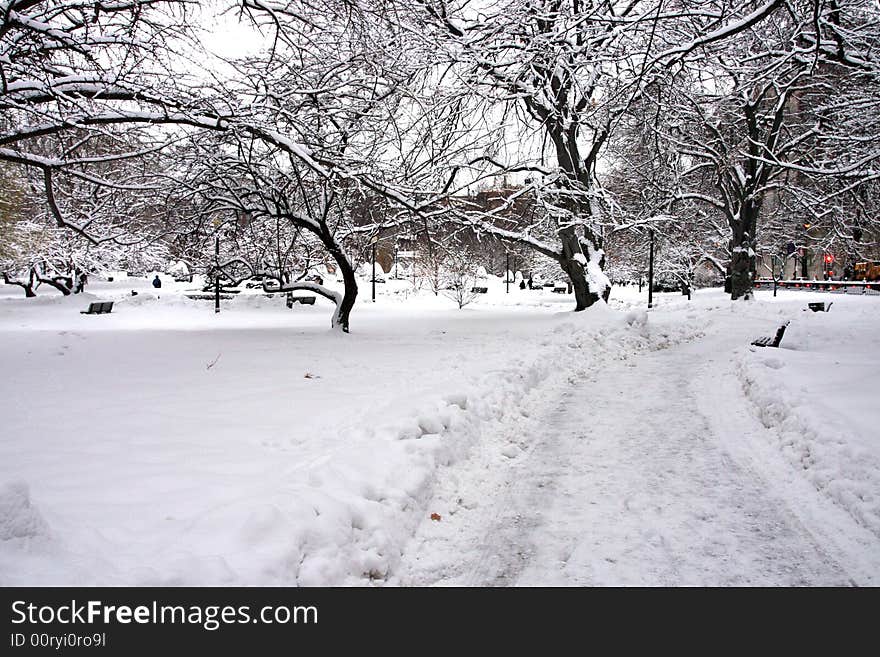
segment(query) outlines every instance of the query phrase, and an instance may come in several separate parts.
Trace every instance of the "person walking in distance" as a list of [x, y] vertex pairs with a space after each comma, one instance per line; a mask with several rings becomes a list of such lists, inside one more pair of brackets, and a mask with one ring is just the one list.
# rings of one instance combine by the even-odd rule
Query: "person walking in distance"
[[77, 283], [74, 292], [75, 294], [84, 292], [84, 288], [88, 281], [87, 275], [85, 272], [81, 272], [77, 278]]

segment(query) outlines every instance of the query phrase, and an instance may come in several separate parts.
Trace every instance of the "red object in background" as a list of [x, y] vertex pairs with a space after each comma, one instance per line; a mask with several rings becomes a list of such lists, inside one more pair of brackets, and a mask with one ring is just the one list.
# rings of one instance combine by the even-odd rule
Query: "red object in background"
[[825, 254], [824, 259], [825, 264], [830, 264], [834, 262], [834, 256], [831, 254]]

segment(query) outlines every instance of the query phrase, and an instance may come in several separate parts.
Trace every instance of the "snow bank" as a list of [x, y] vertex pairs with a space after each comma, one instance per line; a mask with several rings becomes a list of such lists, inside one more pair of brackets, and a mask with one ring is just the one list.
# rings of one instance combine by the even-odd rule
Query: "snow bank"
[[53, 533], [40, 511], [33, 503], [28, 484], [20, 480], [9, 480], [0, 484], [0, 586], [20, 586], [39, 580], [38, 574], [52, 567], [56, 547]]
[[880, 538], [880, 445], [876, 439], [875, 414], [865, 412], [876, 407], [877, 373], [880, 369], [880, 341], [875, 328], [880, 317], [876, 303], [866, 299], [864, 307], [848, 309], [835, 307], [828, 313], [798, 312], [789, 326], [779, 349], [743, 349], [738, 355], [736, 365], [744, 393], [754, 406], [757, 416], [776, 438], [778, 447], [789, 463], [810, 480], [815, 487], [843, 508], [860, 524]]
[[49, 528], [39, 512], [31, 503], [28, 486], [25, 482], [18, 481], [0, 485], [0, 541], [18, 541], [49, 536]]

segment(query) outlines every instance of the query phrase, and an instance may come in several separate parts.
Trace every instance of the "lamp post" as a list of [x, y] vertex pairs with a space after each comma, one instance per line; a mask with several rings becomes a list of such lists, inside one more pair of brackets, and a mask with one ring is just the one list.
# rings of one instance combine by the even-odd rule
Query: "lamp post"
[[[777, 295], [778, 282], [783, 279], [785, 266], [785, 256], [772, 255], [771, 258], [771, 271], [773, 278], [773, 296], [776, 297]], [[778, 261], [779, 269], [778, 275], [776, 271], [777, 261]]]
[[371, 240], [372, 254], [372, 302], [375, 303], [376, 299], [376, 248], [378, 240], [378, 235], [374, 235]]
[[219, 256], [219, 235], [215, 239], [215, 314], [220, 312], [220, 279]]
[[653, 306], [653, 279], [654, 257], [654, 233], [653, 229], [649, 229], [649, 261], [648, 284], [648, 307], [650, 310]]
[[509, 294], [510, 274], [510, 256], [509, 251], [506, 255], [506, 269], [505, 273], [506, 293]]

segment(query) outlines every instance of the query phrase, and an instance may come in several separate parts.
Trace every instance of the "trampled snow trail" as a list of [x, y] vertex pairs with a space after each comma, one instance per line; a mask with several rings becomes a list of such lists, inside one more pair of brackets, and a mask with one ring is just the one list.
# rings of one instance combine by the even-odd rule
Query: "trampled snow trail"
[[[875, 583], [879, 555], [876, 540], [845, 513], [804, 482], [771, 450], [757, 458], [763, 426], [749, 413], [727, 356], [742, 340], [728, 333], [611, 363], [564, 390], [556, 408], [548, 408], [532, 446], [501, 473], [475, 458], [478, 474], [458, 473], [456, 485], [471, 501], [443, 523], [426, 523], [414, 538], [396, 583], [466, 585], [843, 585]], [[834, 540], [833, 534], [851, 536], [847, 541]], [[719, 354], [717, 361], [704, 358], [707, 353]]]

